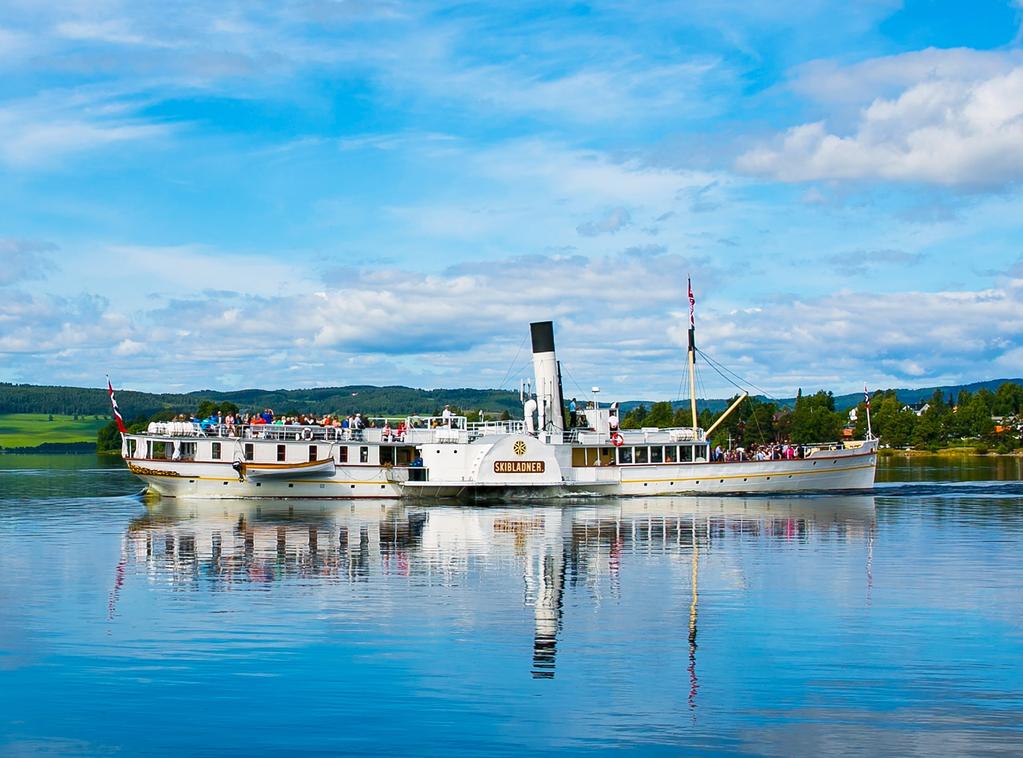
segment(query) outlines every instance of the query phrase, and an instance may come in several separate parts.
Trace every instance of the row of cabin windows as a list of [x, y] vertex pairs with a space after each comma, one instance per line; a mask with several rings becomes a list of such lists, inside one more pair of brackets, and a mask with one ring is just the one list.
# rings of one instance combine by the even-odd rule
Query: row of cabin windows
[[[407, 465], [414, 457], [414, 448], [404, 449], [382, 449], [380, 463], [390, 463], [394, 465]], [[172, 442], [157, 442], [149, 440], [146, 444], [146, 458], [152, 459], [161, 458], [174, 459], [174, 448]], [[194, 460], [197, 452], [197, 444], [193, 442], [179, 442], [178, 460]], [[211, 460], [219, 461], [224, 460], [222, 442], [212, 442], [210, 452]], [[337, 463], [345, 463], [349, 461], [349, 446], [339, 446], [337, 450]], [[358, 459], [361, 464], [369, 463], [369, 446], [359, 446], [358, 451]], [[276, 461], [287, 462], [287, 445], [276, 445]], [[319, 445], [309, 445], [307, 451], [309, 461], [320, 460]], [[246, 443], [244, 447], [244, 456], [247, 461], [254, 461], [254, 444]], [[132, 458], [137, 458], [138, 446], [136, 440], [130, 440], [128, 456]]]
[[707, 458], [707, 446], [679, 445], [653, 445], [649, 446], [634, 446], [587, 448], [574, 448], [572, 452], [572, 465], [576, 467], [595, 466], [604, 466], [618, 464], [650, 464], [692, 462], [695, 457]]

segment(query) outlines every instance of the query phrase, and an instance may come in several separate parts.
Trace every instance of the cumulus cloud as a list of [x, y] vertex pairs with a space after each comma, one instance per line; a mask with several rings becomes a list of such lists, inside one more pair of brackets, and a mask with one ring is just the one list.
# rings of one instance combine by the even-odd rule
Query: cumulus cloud
[[[798, 387], [851, 390], [865, 381], [876, 387], [980, 379], [996, 367], [1001, 374], [1023, 370], [1023, 280], [1006, 271], [995, 287], [973, 291], [862, 293], [844, 290], [824, 297], [778, 297], [733, 307], [715, 295], [726, 276], [712, 264], [652, 247], [599, 258], [570, 255], [527, 256], [466, 263], [423, 274], [385, 266], [349, 270], [345, 277], [308, 292], [244, 293], [227, 290], [192, 290], [133, 309], [97, 297], [59, 298], [12, 289], [0, 301], [0, 363], [8, 367], [6, 379], [95, 384], [108, 368], [126, 386], [159, 390], [207, 387], [336, 385], [345, 383], [408, 384], [423, 386], [512, 386], [530, 371], [526, 324], [553, 318], [567, 386], [576, 393], [595, 383], [617, 397], [675, 397], [684, 363], [687, 314], [683, 280], [665, 272], [692, 272], [697, 283], [697, 321], [701, 348], [757, 385], [783, 397]], [[730, 388], [705, 371], [702, 380], [708, 393], [726, 395]], [[875, 251], [879, 260], [894, 252]]]
[[[955, 50], [944, 56], [931, 52], [937, 62], [927, 69], [925, 60], [910, 60], [906, 71], [899, 71], [890, 59], [876, 65], [878, 78], [887, 86], [903, 86], [895, 97], [877, 97], [861, 109], [852, 128], [840, 132], [823, 120], [792, 127], [773, 141], [748, 151], [736, 160], [739, 171], [772, 177], [787, 182], [877, 179], [989, 190], [1018, 182], [1023, 176], [1023, 64], [1013, 57], [969, 59], [973, 64], [962, 70], [951, 63], [962, 54]], [[838, 71], [826, 76], [817, 71], [811, 78], [810, 92], [821, 90], [826, 80], [838, 89], [849, 72]]]
[[[816, 298], [782, 297], [756, 308], [704, 316], [701, 343], [715, 357], [733, 361], [745, 368], [741, 373], [765, 388], [777, 388], [781, 394], [797, 386], [825, 387], [850, 390], [864, 380], [875, 386], [900, 386], [993, 378], [990, 366], [995, 363], [1006, 367], [1023, 343], [1023, 279], [1006, 278], [995, 288], [971, 291], [864, 293], [847, 290]], [[672, 333], [677, 345], [685, 344], [684, 324]]]

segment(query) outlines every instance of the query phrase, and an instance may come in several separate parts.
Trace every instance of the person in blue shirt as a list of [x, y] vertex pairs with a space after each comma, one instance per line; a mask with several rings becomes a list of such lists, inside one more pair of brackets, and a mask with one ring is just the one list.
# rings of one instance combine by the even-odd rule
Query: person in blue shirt
[[569, 404], [569, 424], [570, 428], [575, 427], [577, 423], [577, 403], [576, 398], [572, 398]]

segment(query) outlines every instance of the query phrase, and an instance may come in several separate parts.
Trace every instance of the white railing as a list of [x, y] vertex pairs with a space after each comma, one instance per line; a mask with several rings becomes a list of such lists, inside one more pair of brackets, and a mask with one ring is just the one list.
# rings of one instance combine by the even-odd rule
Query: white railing
[[480, 437], [490, 435], [515, 434], [521, 434], [525, 433], [525, 422], [521, 420], [509, 420], [505, 421], [496, 421], [476, 422], [468, 423], [469, 436], [474, 439]]

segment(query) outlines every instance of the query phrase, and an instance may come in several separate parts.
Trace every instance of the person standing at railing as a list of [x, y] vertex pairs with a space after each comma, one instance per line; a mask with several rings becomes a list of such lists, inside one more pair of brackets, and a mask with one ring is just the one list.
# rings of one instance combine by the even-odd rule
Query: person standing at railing
[[443, 425], [449, 428], [452, 426], [452, 421], [454, 418], [454, 414], [451, 410], [449, 405], [445, 405], [442, 414]]
[[574, 428], [577, 423], [577, 400], [573, 397], [569, 404], [569, 427]]

